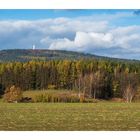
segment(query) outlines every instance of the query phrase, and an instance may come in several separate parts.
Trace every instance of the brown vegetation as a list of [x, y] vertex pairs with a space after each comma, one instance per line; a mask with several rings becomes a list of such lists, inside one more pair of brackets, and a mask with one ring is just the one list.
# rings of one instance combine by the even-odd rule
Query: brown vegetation
[[22, 92], [20, 88], [13, 85], [14, 86], [10, 86], [12, 87], [6, 89], [5, 92], [4, 97], [4, 101], [9, 102], [20, 102], [22, 98]]

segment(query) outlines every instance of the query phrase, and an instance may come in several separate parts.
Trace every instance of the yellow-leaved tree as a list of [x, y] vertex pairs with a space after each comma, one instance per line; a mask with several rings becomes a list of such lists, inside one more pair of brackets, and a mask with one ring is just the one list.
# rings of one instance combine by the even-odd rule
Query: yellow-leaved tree
[[4, 96], [4, 101], [9, 102], [20, 102], [22, 98], [22, 92], [20, 88], [15, 86], [15, 85], [11, 86], [10, 88], [6, 88]]

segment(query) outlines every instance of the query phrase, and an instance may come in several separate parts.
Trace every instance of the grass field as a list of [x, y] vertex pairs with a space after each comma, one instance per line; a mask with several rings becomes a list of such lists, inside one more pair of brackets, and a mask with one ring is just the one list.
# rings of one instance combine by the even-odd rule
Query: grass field
[[91, 104], [85, 103], [16, 103], [0, 103], [0, 130], [140, 130], [140, 103], [133, 103], [129, 104], [125, 103], [111, 103], [105, 102], [107, 103], [89, 103]]

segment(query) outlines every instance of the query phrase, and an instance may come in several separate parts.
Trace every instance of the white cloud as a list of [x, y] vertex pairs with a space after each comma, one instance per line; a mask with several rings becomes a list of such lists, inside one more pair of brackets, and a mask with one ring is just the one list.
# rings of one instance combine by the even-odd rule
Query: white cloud
[[50, 45], [49, 49], [64, 49], [69, 50], [73, 49], [77, 51], [84, 51], [88, 52], [89, 50], [89, 52], [97, 48], [101, 48], [103, 47], [107, 48], [112, 47], [113, 36], [109, 33], [103, 34], [104, 33], [89, 32], [91, 33], [81, 32], [77, 32], [73, 41], [70, 40], [66, 38], [62, 39], [58, 39], [53, 41], [52, 42]]
[[33, 21], [23, 20], [14, 20], [0, 21], [0, 43], [1, 49], [8, 48], [28, 48], [31, 44], [35, 43], [41, 48], [45, 48], [49, 47], [44, 45], [46, 44], [39, 43], [43, 41], [40, 41], [47, 37], [48, 36], [51, 38], [57, 39], [57, 38], [61, 39], [62, 38], [74, 38], [75, 33], [79, 31], [89, 32], [90, 31], [94, 31], [99, 32], [107, 30], [108, 26], [107, 27], [107, 22], [103, 21], [98, 22], [84, 21], [84, 23], [83, 25], [83, 21], [78, 20], [74, 19], [66, 18], [57, 18], [55, 19], [37, 20]]
[[63, 39], [57, 39], [52, 42], [49, 48], [50, 49], [63, 50], [75, 50], [76, 52], [77, 48], [76, 47], [78, 46], [75, 46], [74, 42], [69, 40], [70, 39], [65, 38]]
[[117, 27], [111, 30], [110, 29], [110, 33], [111, 33], [117, 37], [120, 36], [118, 37], [130, 34], [138, 33], [139, 35], [140, 31], [140, 26], [138, 25], [130, 25], [132, 26], [127, 26]]
[[[132, 16], [131, 14], [125, 13], [119, 13], [114, 15], [112, 14], [108, 15], [104, 14], [100, 16], [96, 15], [88, 17], [66, 18], [59, 18], [39, 20], [30, 21], [28, 20], [14, 20], [0, 21], [0, 49], [11, 48], [31, 48], [32, 44], [36, 44], [37, 48], [50, 49], [59, 49], [64, 50], [81, 51], [101, 55], [113, 56], [128, 57], [128, 54], [134, 57], [134, 54], [139, 55], [140, 49], [140, 25], [118, 26], [112, 26], [108, 20], [114, 21], [119, 19], [119, 18]], [[126, 56], [122, 54], [127, 54]], [[130, 54], [133, 53], [133, 56]]]
[[[108, 53], [110, 53], [109, 49], [113, 49], [112, 50], [117, 47], [126, 53], [133, 52], [140, 52], [140, 30], [137, 31], [139, 31], [139, 35], [137, 32], [137, 34], [132, 32], [128, 34], [124, 33], [126, 30], [120, 32], [119, 31], [117, 35], [113, 32], [108, 31], [107, 33], [103, 33], [89, 32], [88, 33], [84, 32], [77, 32], [73, 41], [72, 41], [67, 38], [54, 40], [50, 45], [49, 49], [60, 49], [71, 50], [73, 49], [77, 51], [80, 51], [94, 53], [98, 50], [100, 49], [102, 55], [102, 50], [105, 50], [106, 48], [106, 55], [111, 55]], [[118, 56], [120, 54], [114, 54], [114, 56]], [[116, 33], [116, 30], [115, 31]]]

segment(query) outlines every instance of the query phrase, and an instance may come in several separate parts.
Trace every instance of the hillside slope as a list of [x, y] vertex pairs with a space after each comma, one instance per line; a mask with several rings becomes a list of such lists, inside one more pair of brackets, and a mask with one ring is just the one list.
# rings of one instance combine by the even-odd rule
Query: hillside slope
[[129, 62], [130, 60], [130, 62], [134, 61], [134, 62], [138, 61], [139, 63], [139, 60], [135, 60], [123, 59], [113, 58], [101, 56], [91, 54], [76, 52], [71, 51], [57, 50], [40, 50], [22, 49], [12, 49], [10, 50], [1, 50], [0, 53], [0, 62], [12, 62], [16, 61], [23, 62], [27, 62], [33, 60], [45, 61], [50, 60], [63, 60], [65, 59], [70, 60], [87, 59], [98, 59], [118, 61]]
[[11, 50], [1, 50], [0, 53], [0, 62], [10, 62], [8, 61], [12, 62], [15, 61], [26, 62], [32, 60], [44, 60], [42, 61], [51, 60], [61, 60], [66, 59], [71, 60], [75, 60], [83, 58], [89, 59], [94, 58], [101, 58], [101, 57], [94, 55], [81, 53], [69, 51], [52, 50], [34, 50], [18, 49], [15, 49]]

